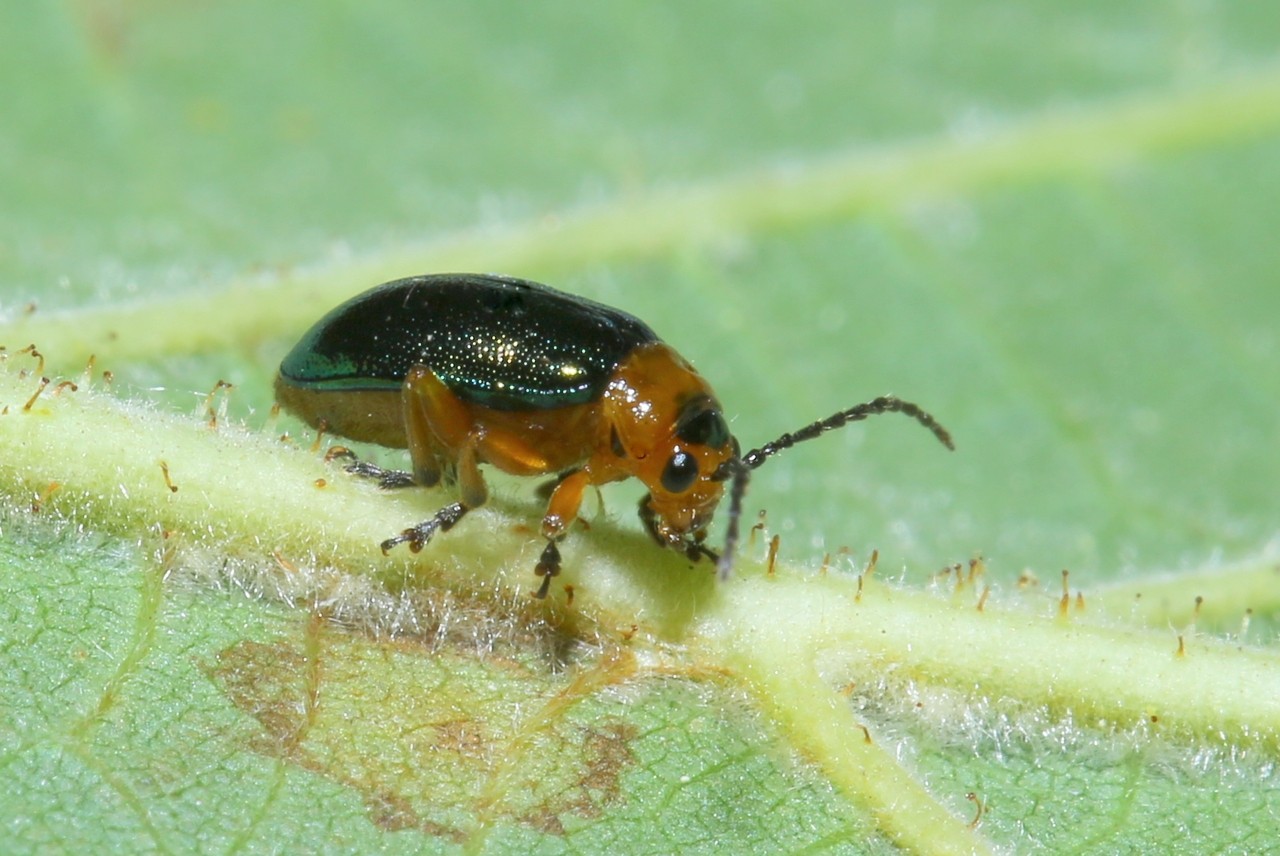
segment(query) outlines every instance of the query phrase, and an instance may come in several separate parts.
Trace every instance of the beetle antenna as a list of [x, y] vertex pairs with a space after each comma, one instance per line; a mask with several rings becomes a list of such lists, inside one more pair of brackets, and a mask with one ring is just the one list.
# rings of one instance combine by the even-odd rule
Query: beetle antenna
[[813, 423], [792, 433], [786, 433], [775, 440], [749, 452], [740, 460], [749, 469], [758, 468], [770, 457], [800, 442], [815, 438], [826, 432], [843, 426], [851, 422], [860, 421], [874, 415], [895, 412], [909, 416], [931, 431], [938, 440], [949, 449], [954, 450], [954, 443], [948, 431], [930, 414], [915, 404], [890, 396], [882, 396]]
[[716, 475], [722, 478], [732, 476], [729, 498], [730, 502], [727, 530], [723, 549], [717, 563], [719, 579], [723, 582], [729, 578], [739, 536], [739, 521], [743, 499], [750, 475], [750, 468], [737, 456], [724, 463]]
[[712, 476], [713, 481], [734, 480], [728, 491], [728, 529], [724, 534], [724, 546], [716, 566], [721, 581], [727, 580], [733, 568], [733, 554], [737, 549], [737, 538], [739, 534], [739, 519], [742, 515], [742, 498], [746, 493], [746, 484], [751, 478], [751, 472], [777, 453], [832, 430], [883, 413], [902, 413], [932, 431], [940, 443], [952, 451], [956, 448], [949, 431], [918, 405], [887, 394], [863, 404], [841, 411], [763, 445], [758, 449], [752, 449], [742, 457], [734, 456], [720, 466]]
[[770, 457], [800, 442], [812, 439], [828, 431], [839, 428], [851, 422], [864, 420], [870, 416], [897, 412], [913, 418], [930, 431], [948, 449], [954, 450], [954, 444], [949, 432], [930, 414], [915, 404], [890, 396], [882, 396], [813, 423], [795, 432], [785, 434], [773, 441], [740, 457], [736, 456], [723, 463], [713, 476], [713, 480], [721, 481], [732, 478], [729, 496], [729, 515], [724, 547], [717, 564], [718, 575], [721, 581], [727, 580], [731, 571], [739, 535], [739, 522], [742, 504], [751, 471], [759, 467]]

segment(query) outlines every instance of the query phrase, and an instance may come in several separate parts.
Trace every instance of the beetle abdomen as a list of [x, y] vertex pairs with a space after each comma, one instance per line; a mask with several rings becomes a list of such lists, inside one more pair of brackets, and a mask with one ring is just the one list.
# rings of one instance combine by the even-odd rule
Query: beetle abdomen
[[647, 325], [627, 313], [529, 281], [492, 275], [444, 274], [398, 279], [359, 295], [329, 312], [299, 342], [281, 364], [281, 379], [288, 384], [317, 391], [347, 392], [398, 389], [414, 364], [428, 365], [458, 398], [496, 410], [516, 411], [558, 408], [598, 400], [618, 363], [640, 345], [659, 340]]

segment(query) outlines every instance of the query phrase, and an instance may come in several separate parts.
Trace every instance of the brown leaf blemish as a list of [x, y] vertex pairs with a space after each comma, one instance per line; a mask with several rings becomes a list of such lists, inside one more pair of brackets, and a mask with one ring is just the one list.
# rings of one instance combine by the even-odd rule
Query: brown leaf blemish
[[[537, 729], [543, 737], [517, 753], [539, 747], [526, 759], [500, 772], [492, 763], [522, 741], [509, 716], [522, 702], [477, 709], [390, 695], [404, 711], [387, 719], [377, 717], [364, 724], [374, 732], [351, 732], [347, 718], [352, 710], [350, 676], [342, 666], [346, 644], [362, 649], [369, 643], [338, 632], [314, 614], [297, 640], [245, 641], [224, 649], [203, 669], [235, 707], [256, 721], [252, 730], [239, 738], [253, 752], [277, 758], [357, 792], [367, 807], [369, 822], [386, 831], [417, 831], [426, 836], [465, 844], [476, 830], [447, 822], [460, 815], [519, 824], [543, 834], [562, 836], [585, 820], [597, 819], [625, 798], [621, 775], [637, 762], [631, 747], [638, 729], [621, 719], [574, 723], [565, 719], [576, 703], [635, 671], [631, 658], [609, 659], [585, 676], [554, 678], [547, 672], [545, 722]], [[422, 640], [397, 639], [374, 643], [384, 657], [422, 654]], [[489, 667], [505, 672], [514, 667], [498, 658], [485, 659]], [[482, 783], [502, 781], [496, 801]], [[328, 657], [335, 658], [329, 669], [319, 668]], [[435, 649], [431, 660], [448, 655]]]
[[468, 758], [481, 757], [489, 745], [478, 722], [473, 719], [459, 718], [435, 724], [435, 748], [442, 751], [454, 752]]
[[303, 653], [283, 642], [271, 643], [243, 642], [218, 652], [216, 663], [205, 667], [206, 674], [220, 685], [235, 706], [256, 719], [276, 744], [286, 744], [293, 741], [306, 724], [307, 698], [307, 659]]
[[620, 779], [623, 771], [635, 763], [635, 757], [630, 747], [637, 734], [637, 727], [620, 720], [599, 729], [590, 729], [584, 742], [584, 755], [587, 767], [580, 781], [580, 786], [597, 796], [597, 803], [606, 805], [618, 802], [621, 797]]

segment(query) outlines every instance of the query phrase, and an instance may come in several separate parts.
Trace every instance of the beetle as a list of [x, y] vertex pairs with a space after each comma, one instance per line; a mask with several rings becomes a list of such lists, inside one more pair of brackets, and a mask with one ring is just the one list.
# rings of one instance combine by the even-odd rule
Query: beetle
[[[384, 554], [402, 542], [415, 552], [488, 499], [480, 463], [520, 476], [557, 474], [540, 527], [546, 542], [534, 572], [542, 579], [535, 596], [543, 599], [561, 566], [559, 544], [578, 514], [586, 487], [636, 477], [649, 489], [638, 510], [644, 528], [659, 545], [683, 551], [691, 560], [716, 560], [720, 578], [728, 578], [736, 548], [742, 501], [750, 472], [780, 451], [830, 430], [875, 414], [898, 412], [914, 418], [951, 449], [950, 433], [918, 405], [887, 395], [842, 411], [742, 455], [711, 386], [645, 323], [625, 312], [527, 280], [488, 274], [433, 274], [388, 281], [341, 304], [316, 322], [283, 360], [274, 386], [278, 403], [311, 425], [350, 439], [409, 450], [412, 472], [388, 471], [357, 459], [346, 470], [376, 480], [385, 488], [456, 482], [459, 498], [428, 519], [381, 543]], [[707, 528], [728, 484], [730, 504], [724, 547], [718, 555], [704, 545]]]

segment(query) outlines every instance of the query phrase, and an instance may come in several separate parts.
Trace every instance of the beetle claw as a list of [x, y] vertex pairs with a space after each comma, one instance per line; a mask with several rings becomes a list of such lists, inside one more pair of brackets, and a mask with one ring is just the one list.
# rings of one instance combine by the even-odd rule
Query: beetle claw
[[414, 486], [416, 482], [411, 474], [407, 472], [394, 470], [384, 470], [382, 474], [378, 479], [379, 487], [383, 489], [394, 489]]
[[408, 543], [412, 552], [418, 552], [430, 537], [428, 534], [425, 540], [419, 532], [419, 528], [425, 524], [419, 526], [403, 530], [400, 534], [385, 540], [380, 545], [382, 553], [386, 555], [399, 544]]
[[380, 546], [384, 556], [400, 543], [407, 543], [411, 552], [417, 554], [426, 545], [437, 532], [447, 531], [465, 515], [468, 508], [461, 503], [454, 503], [441, 509], [431, 518], [405, 530], [399, 534], [382, 542]]
[[693, 541], [685, 542], [682, 546], [688, 559], [696, 563], [705, 557], [713, 562], [719, 562], [719, 555], [699, 542]]
[[339, 445], [334, 445], [329, 448], [323, 457], [326, 463], [340, 459], [358, 462], [357, 456], [349, 448]]
[[548, 594], [552, 578], [560, 574], [561, 556], [555, 540], [549, 539], [534, 570], [535, 575], [543, 578], [539, 590], [533, 594], [535, 598], [544, 599]]
[[540, 600], [545, 599], [548, 595], [552, 577], [552, 575], [548, 574], [543, 577], [542, 582], [536, 592], [534, 592], [533, 597]]
[[385, 469], [369, 462], [360, 460], [351, 450], [343, 446], [334, 446], [324, 455], [327, 462], [341, 459], [349, 462], [343, 468], [345, 472], [354, 476], [376, 480], [381, 489], [392, 489], [412, 486], [416, 483], [411, 473], [395, 470]]

